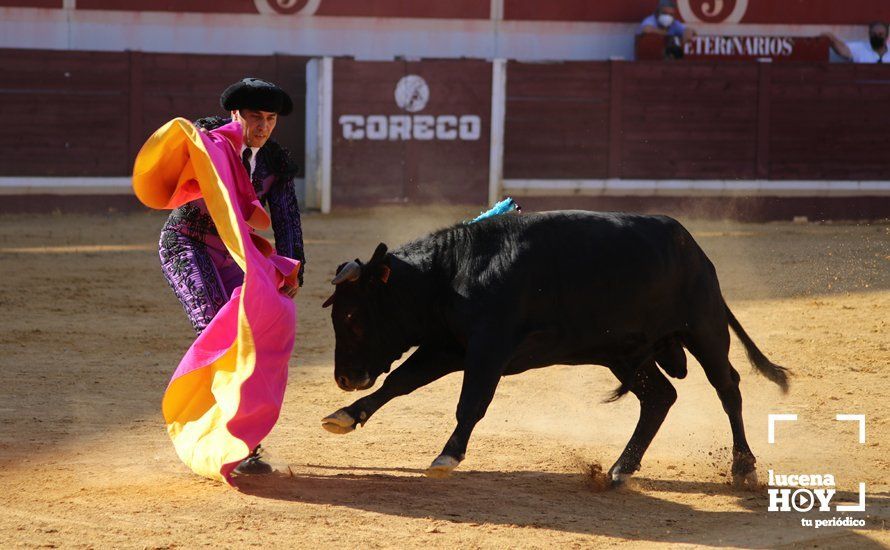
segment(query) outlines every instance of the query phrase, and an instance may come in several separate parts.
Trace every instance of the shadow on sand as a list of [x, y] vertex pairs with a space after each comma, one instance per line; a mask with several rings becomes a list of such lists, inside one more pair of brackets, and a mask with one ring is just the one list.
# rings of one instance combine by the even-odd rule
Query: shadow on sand
[[[639, 541], [764, 548], [829, 539], [850, 548], [884, 548], [880, 544], [846, 528], [834, 528], [818, 531], [800, 526], [801, 513], [767, 513], [768, 501], [765, 490], [741, 491], [721, 483], [634, 478], [629, 487], [594, 493], [580, 474], [524, 471], [504, 472], [472, 471], [458, 473], [448, 480], [432, 480], [422, 476], [422, 471], [402, 468], [382, 469], [308, 466], [322, 473], [246, 478], [238, 480], [238, 488], [246, 494], [264, 498], [304, 503], [332, 505], [409, 518], [423, 518], [467, 524], [489, 524], [532, 527]], [[671, 493], [701, 495], [701, 499], [730, 497], [742, 510], [714, 512], [674, 502]], [[869, 517], [865, 529], [878, 530], [890, 504], [887, 494], [868, 494]], [[836, 502], [856, 502], [857, 494], [838, 492]]]

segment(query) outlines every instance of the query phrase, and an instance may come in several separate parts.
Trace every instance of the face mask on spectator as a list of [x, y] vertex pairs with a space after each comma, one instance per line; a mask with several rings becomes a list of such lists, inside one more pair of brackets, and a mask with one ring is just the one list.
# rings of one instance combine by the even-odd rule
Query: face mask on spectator
[[874, 50], [878, 50], [884, 47], [886, 41], [885, 37], [878, 35], [870, 35], [870, 41], [871, 45]]
[[657, 20], [660, 26], [664, 28], [670, 27], [674, 20], [674, 16], [667, 14], [658, 14]]

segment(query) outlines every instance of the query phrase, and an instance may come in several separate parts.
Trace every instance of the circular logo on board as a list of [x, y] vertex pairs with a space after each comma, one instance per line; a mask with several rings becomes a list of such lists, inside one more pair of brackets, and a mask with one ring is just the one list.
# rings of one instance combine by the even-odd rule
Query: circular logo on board
[[684, 21], [688, 23], [739, 23], [747, 11], [749, 0], [678, 0], [679, 11]]
[[254, 0], [257, 9], [260, 14], [269, 15], [293, 15], [297, 14], [302, 15], [313, 15], [319, 7], [321, 0]]
[[395, 101], [399, 107], [409, 112], [417, 112], [424, 109], [429, 99], [430, 93], [429, 87], [423, 78], [417, 75], [407, 75], [399, 80], [395, 89]]

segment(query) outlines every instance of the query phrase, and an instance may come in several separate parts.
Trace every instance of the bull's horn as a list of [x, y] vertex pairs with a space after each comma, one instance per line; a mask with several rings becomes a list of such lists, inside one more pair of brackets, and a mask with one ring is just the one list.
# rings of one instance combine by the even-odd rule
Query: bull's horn
[[344, 266], [331, 282], [331, 284], [336, 285], [346, 282], [350, 282], [358, 280], [361, 274], [361, 265], [355, 261], [351, 261]]

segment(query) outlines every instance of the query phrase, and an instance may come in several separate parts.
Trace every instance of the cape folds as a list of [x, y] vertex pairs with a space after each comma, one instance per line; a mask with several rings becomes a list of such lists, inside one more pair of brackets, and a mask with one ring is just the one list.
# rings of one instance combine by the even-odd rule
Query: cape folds
[[136, 157], [132, 184], [138, 199], [151, 208], [171, 209], [197, 198], [203, 198], [224, 244], [245, 275], [243, 283], [184, 355], [168, 386], [161, 404], [167, 428], [179, 458], [199, 475], [231, 483], [231, 472], [270, 431], [279, 416], [286, 386], [288, 362], [294, 344], [296, 313], [294, 302], [278, 290], [286, 283], [295, 285], [299, 262], [275, 254], [274, 247], [253, 230], [269, 228], [270, 219], [258, 201], [240, 161], [241, 126], [235, 121], [208, 132], [200, 131], [186, 119], [174, 118], [150, 137]]

